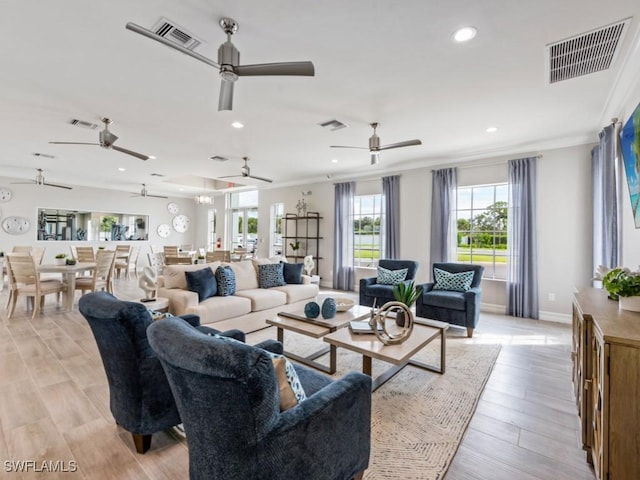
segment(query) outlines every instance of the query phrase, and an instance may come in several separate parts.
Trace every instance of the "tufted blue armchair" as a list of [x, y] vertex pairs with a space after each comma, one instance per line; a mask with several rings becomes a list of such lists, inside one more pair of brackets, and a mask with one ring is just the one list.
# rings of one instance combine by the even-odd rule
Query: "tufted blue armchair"
[[[147, 338], [146, 329], [153, 321], [145, 306], [141, 303], [121, 301], [108, 292], [93, 292], [80, 297], [79, 310], [88, 322], [96, 340], [108, 381], [110, 393], [110, 408], [116, 423], [131, 433], [138, 453], [144, 453], [150, 448], [152, 434], [182, 423], [181, 419], [165, 374], [160, 363]], [[196, 332], [194, 326], [206, 332], [219, 332], [199, 324], [199, 317], [195, 315], [186, 315], [175, 319]], [[223, 333], [244, 342], [244, 334], [237, 329]]]
[[474, 272], [471, 288], [465, 292], [459, 292], [443, 290], [433, 290], [434, 283], [427, 283], [423, 285], [423, 295], [416, 300], [416, 315], [420, 317], [437, 320], [461, 326], [467, 328], [467, 335], [470, 339], [479, 319], [481, 294], [480, 284], [484, 270], [484, 266], [471, 264], [451, 263], [434, 263], [433, 267], [452, 273], [457, 273], [470, 271]]
[[[361, 477], [368, 465], [370, 452], [371, 378], [357, 372], [350, 372], [337, 381], [303, 366], [294, 366], [307, 396], [306, 400], [281, 413], [279, 403], [279, 388], [270, 356], [262, 349], [201, 334], [174, 318], [166, 318], [151, 325], [148, 330], [149, 341], [163, 364], [181, 414], [189, 448], [190, 479], [263, 480], [344, 480]], [[266, 349], [275, 353], [282, 353], [282, 345], [274, 340]]]
[[[384, 303], [395, 300], [393, 293], [393, 285], [377, 284], [377, 277], [360, 278], [359, 295], [359, 304], [366, 306], [373, 306], [374, 304], [378, 307], [382, 306]], [[407, 283], [414, 280], [419, 264], [415, 261], [399, 260], [381, 259], [378, 263], [379, 266], [388, 270], [398, 270], [406, 268], [408, 269], [407, 275], [405, 281]]]

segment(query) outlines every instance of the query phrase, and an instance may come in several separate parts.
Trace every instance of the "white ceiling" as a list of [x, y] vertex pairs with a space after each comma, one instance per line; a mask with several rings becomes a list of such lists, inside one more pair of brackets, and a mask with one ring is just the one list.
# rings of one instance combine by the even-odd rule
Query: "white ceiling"
[[[640, 3], [636, 0], [538, 0], [530, 2], [507, 0], [391, 1], [373, 0], [219, 0], [113, 0], [102, 2], [79, 0], [3, 2], [0, 18], [0, 71], [0, 175], [34, 179], [36, 168], [44, 168], [47, 181], [135, 191], [145, 182], [151, 193], [189, 195], [202, 185], [180, 192], [172, 178], [212, 178], [239, 173], [242, 155], [251, 157], [252, 174], [273, 178], [275, 186], [320, 179], [377, 175], [382, 172], [591, 142], [616, 108], [614, 93], [638, 67]], [[241, 64], [310, 60], [315, 64], [316, 77], [243, 77], [236, 82], [233, 112], [217, 112], [220, 83], [216, 69], [125, 29], [129, 20], [148, 28], [165, 16], [206, 42], [195, 51], [215, 61], [218, 47], [226, 38], [217, 22], [223, 15], [235, 18], [240, 28], [232, 40], [241, 53]], [[618, 21], [633, 16], [615, 64], [609, 70], [552, 85], [545, 81], [545, 45]], [[99, 130], [85, 130], [67, 123], [74, 118], [100, 124], [101, 115], [115, 120], [110, 129], [120, 137], [116, 145], [158, 157], [144, 162], [121, 153], [92, 146], [49, 145], [49, 141], [96, 142]], [[424, 145], [382, 152], [380, 165], [371, 167], [367, 151], [330, 149], [331, 144], [366, 146], [372, 121], [378, 121], [382, 144], [420, 138]], [[479, 32], [472, 42], [457, 45], [450, 39], [455, 28], [473, 24]], [[349, 124], [349, 128], [331, 132], [317, 124], [334, 118]], [[223, 164], [208, 159], [215, 154], [233, 158]], [[229, 125], [237, 119], [247, 126], [239, 131]], [[55, 155], [55, 160], [32, 156], [35, 152]], [[499, 128], [493, 135], [484, 131], [491, 125]]]

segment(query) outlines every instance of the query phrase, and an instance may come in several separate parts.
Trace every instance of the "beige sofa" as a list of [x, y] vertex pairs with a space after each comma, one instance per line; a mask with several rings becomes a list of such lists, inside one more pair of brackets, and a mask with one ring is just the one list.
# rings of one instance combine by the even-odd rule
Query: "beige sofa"
[[[278, 261], [263, 259], [227, 263], [215, 262], [207, 264], [189, 265], [166, 265], [158, 282], [158, 297], [169, 298], [169, 312], [176, 316], [190, 313], [199, 315], [201, 324], [210, 324], [214, 328], [221, 330], [236, 328], [247, 333], [267, 327], [265, 320], [276, 315], [279, 311], [302, 312], [305, 304], [315, 299], [319, 290], [317, 285], [310, 283], [310, 277], [303, 275], [302, 284], [289, 284], [265, 289], [258, 286], [258, 264]], [[197, 293], [187, 289], [185, 272], [198, 270], [209, 267], [214, 271], [221, 265], [228, 265], [233, 269], [236, 279], [236, 294], [229, 296], [214, 296], [199, 302]]]

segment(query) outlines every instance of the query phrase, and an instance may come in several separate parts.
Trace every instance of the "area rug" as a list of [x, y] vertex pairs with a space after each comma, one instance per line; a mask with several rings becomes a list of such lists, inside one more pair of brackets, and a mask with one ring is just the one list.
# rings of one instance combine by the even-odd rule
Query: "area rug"
[[[474, 344], [461, 337], [448, 338], [446, 349], [446, 373], [441, 375], [411, 366], [406, 367], [374, 393], [372, 399], [372, 445], [370, 465], [365, 474], [365, 479], [404, 479], [435, 480], [444, 478], [475, 410], [482, 391], [500, 351], [501, 345]], [[299, 354], [310, 353], [322, 346], [322, 342], [299, 335], [285, 332], [285, 348]], [[336, 379], [351, 370], [361, 371], [363, 359], [360, 355], [338, 348]], [[436, 365], [439, 361], [440, 346], [438, 341], [434, 341], [414, 358]], [[275, 327], [249, 334], [246, 342], [252, 344], [268, 338], [275, 338]], [[374, 377], [385, 370], [389, 364], [373, 360]], [[328, 355], [318, 360], [326, 364]]]

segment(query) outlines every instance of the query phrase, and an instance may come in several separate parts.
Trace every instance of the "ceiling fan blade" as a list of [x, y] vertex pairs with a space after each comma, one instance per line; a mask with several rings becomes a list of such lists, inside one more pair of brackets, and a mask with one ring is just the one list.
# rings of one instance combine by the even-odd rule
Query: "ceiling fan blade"
[[57, 144], [76, 145], [95, 145], [100, 146], [100, 144], [98, 143], [77, 142], [58, 142], [52, 141], [47, 143], [52, 144]]
[[270, 183], [274, 182], [273, 181], [273, 180], [262, 177], [251, 175], [247, 175], [247, 177], [258, 180]]
[[113, 144], [110, 148], [117, 151], [130, 155], [145, 161], [149, 159], [150, 157], [121, 147], [114, 145]]
[[184, 54], [192, 57], [202, 62], [219, 69], [220, 68], [219, 64], [212, 60], [177, 44], [163, 37], [156, 34], [152, 31], [131, 22], [128, 22], [125, 28], [163, 44]]
[[331, 145], [330, 148], [343, 148], [358, 149], [369, 150], [368, 148], [364, 147], [345, 146], [334, 145]]
[[379, 153], [377, 152], [371, 152], [371, 165], [375, 165], [379, 164]]
[[157, 198], [165, 199], [169, 198], [167, 196], [157, 195], [147, 194], [146, 197], [150, 197]]
[[299, 62], [286, 62], [248, 65], [234, 66], [234, 72], [239, 76], [314, 76], [315, 72], [313, 63], [309, 61], [303, 61]]
[[31, 181], [21, 182], [11, 182], [11, 184], [34, 184], [38, 183], [32, 180]]
[[43, 182], [42, 185], [46, 186], [59, 188], [71, 190], [73, 188], [71, 187], [60, 185]]
[[227, 175], [225, 176], [216, 177], [219, 179], [228, 178], [233, 178], [244, 177], [244, 175]]
[[222, 111], [226, 110], [231, 111], [232, 109], [233, 100], [234, 82], [230, 81], [222, 80], [221, 85], [219, 100], [218, 111]]
[[381, 150], [386, 150], [396, 148], [411, 146], [420, 145], [423, 143], [419, 140], [415, 139], [416, 140], [411, 140], [387, 145], [379, 147], [378, 150], [383, 151]]

